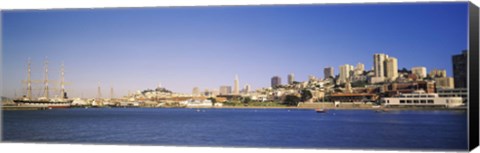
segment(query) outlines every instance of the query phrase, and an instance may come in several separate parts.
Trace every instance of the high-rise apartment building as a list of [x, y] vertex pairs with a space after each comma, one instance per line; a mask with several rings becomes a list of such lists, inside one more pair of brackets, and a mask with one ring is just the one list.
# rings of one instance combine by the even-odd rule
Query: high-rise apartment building
[[271, 78], [271, 87], [274, 88], [275, 88], [281, 85], [281, 78], [279, 76], [275, 76]]
[[348, 64], [344, 64], [346, 65], [343, 65], [339, 67], [340, 71], [339, 78], [339, 83], [343, 83], [347, 82], [347, 78], [348, 80], [350, 76], [350, 72], [353, 70], [353, 66]]
[[392, 81], [396, 79], [397, 79], [398, 75], [398, 61], [397, 59], [393, 57], [390, 57], [385, 60], [385, 78], [386, 76], [387, 80]]
[[467, 68], [468, 60], [468, 54], [466, 50], [463, 50], [461, 54], [455, 55], [452, 56], [453, 72], [455, 88], [467, 88], [467, 80], [468, 72]]
[[219, 89], [220, 93], [218, 94], [223, 95], [230, 95], [232, 92], [232, 87], [230, 86], [220, 86], [220, 91]]
[[324, 79], [326, 79], [330, 77], [334, 77], [334, 68], [332, 67], [326, 67], [328, 68], [324, 68]]
[[234, 87], [233, 94], [238, 95], [239, 93], [239, 82], [238, 75], [236, 75], [235, 78], [234, 83]]
[[288, 84], [293, 84], [294, 80], [294, 74], [292, 73], [291, 72], [288, 76]]

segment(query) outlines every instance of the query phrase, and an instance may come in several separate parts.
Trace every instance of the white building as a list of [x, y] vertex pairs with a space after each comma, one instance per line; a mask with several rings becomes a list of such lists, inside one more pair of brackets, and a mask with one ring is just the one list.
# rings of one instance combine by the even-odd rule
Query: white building
[[387, 79], [387, 80], [391, 81], [395, 80], [398, 76], [398, 61], [397, 59], [393, 57], [390, 57], [385, 60], [385, 75]]
[[339, 83], [345, 83], [350, 76], [350, 72], [353, 70], [353, 66], [348, 64], [344, 64], [346, 65], [343, 65], [339, 67], [340, 71], [339, 78]]
[[426, 67], [412, 67], [411, 69], [413, 74], [417, 75], [419, 79], [420, 78], [421, 79], [426, 77], [427, 75], [427, 71]]

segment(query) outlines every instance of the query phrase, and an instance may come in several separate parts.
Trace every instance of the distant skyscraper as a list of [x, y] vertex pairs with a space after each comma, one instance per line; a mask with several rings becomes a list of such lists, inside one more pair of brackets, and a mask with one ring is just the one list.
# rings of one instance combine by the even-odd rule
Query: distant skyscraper
[[384, 54], [374, 54], [374, 67], [375, 77], [383, 77], [387, 76], [385, 74], [385, 64], [384, 66], [385, 61], [388, 57], [388, 55]]
[[275, 76], [271, 78], [271, 87], [274, 88], [281, 85], [281, 78], [279, 76]]
[[334, 68], [332, 67], [326, 67], [328, 68], [324, 68], [324, 79], [326, 79], [330, 77], [334, 77]]
[[235, 76], [234, 85], [234, 89], [233, 94], [234, 94], [238, 95], [239, 93], [239, 82], [238, 75]]
[[198, 87], [194, 87], [192, 91], [192, 95], [195, 96], [199, 96], [200, 94], [200, 89]]
[[425, 78], [427, 75], [427, 71], [426, 67], [413, 67], [411, 68], [412, 74], [414, 74], [419, 78]]
[[398, 75], [398, 61], [397, 59], [393, 57], [390, 57], [385, 60], [385, 68], [386, 78], [391, 81], [397, 79]]
[[232, 87], [230, 86], [220, 86], [220, 95], [228, 95], [232, 93]]
[[288, 84], [293, 84], [294, 80], [294, 74], [292, 73], [291, 72], [288, 76]]
[[246, 84], [244, 88], [244, 93], [247, 94], [250, 92], [251, 88], [249, 84]]
[[467, 87], [467, 83], [468, 69], [467, 71], [468, 54], [466, 50], [463, 50], [461, 54], [455, 55], [452, 56], [453, 71], [454, 81], [455, 88], [465, 88]]
[[347, 78], [348, 80], [350, 76], [350, 72], [353, 70], [353, 66], [348, 64], [344, 64], [346, 65], [343, 65], [339, 67], [340, 71], [339, 78], [339, 83], [343, 83], [347, 82]]

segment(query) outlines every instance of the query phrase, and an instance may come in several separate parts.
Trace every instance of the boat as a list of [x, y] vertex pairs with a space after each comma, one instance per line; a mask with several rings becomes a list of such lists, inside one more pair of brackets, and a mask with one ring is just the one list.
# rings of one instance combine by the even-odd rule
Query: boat
[[318, 113], [326, 113], [327, 111], [328, 110], [321, 108], [319, 108], [314, 110]]
[[18, 106], [34, 107], [53, 108], [69, 108], [74, 100], [68, 99], [67, 94], [64, 87], [65, 84], [64, 79], [64, 67], [62, 62], [61, 69], [61, 90], [60, 97], [54, 98], [49, 98], [49, 93], [48, 68], [48, 62], [46, 59], [44, 64], [45, 70], [44, 86], [44, 90], [43, 97], [38, 97], [40, 98], [34, 99], [32, 97], [32, 91], [31, 68], [31, 63], [29, 58], [28, 62], [27, 79], [26, 84], [27, 82], [27, 95], [25, 95], [21, 98], [13, 100], [14, 103]]
[[391, 97], [385, 97], [381, 99], [382, 102], [385, 107], [433, 107], [454, 108], [464, 106], [463, 101], [461, 97], [440, 97], [438, 94], [434, 93], [426, 93], [426, 92], [422, 90], [418, 90], [411, 93], [407, 93], [401, 94], [397, 96]]

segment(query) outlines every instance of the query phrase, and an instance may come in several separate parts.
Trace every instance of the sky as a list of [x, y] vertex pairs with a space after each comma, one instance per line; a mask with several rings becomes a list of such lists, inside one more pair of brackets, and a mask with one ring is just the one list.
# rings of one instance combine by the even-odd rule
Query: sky
[[[323, 79], [323, 68], [334, 67], [337, 75], [340, 65], [363, 63], [368, 70], [373, 66], [373, 53], [384, 53], [397, 58], [399, 69], [417, 66], [426, 66], [428, 72], [434, 68], [447, 70], [447, 75], [452, 76], [451, 56], [457, 54], [467, 48], [467, 27], [468, 3], [464, 2], [449, 3], [360, 4], [294, 5], [180, 7], [94, 9], [22, 10], [2, 11], [2, 56], [3, 94], [8, 97], [19, 96], [26, 93], [26, 85], [21, 82], [27, 78], [27, 59], [32, 58], [32, 80], [43, 80], [43, 61], [48, 57], [50, 88], [59, 88], [60, 66], [64, 62], [66, 87], [70, 97], [95, 98], [99, 84], [103, 97], [109, 97], [110, 87], [114, 87], [114, 96], [119, 97], [138, 90], [153, 89], [160, 83], [164, 87], [175, 92], [191, 93], [193, 88], [218, 90], [221, 85], [233, 86], [235, 75], [239, 76], [240, 88], [249, 83], [253, 89], [269, 87], [271, 77], [278, 75], [282, 78], [282, 83], [286, 82], [288, 73], [294, 73], [296, 81], [305, 81], [311, 74]], [[33, 96], [41, 96], [43, 84], [34, 84]], [[58, 95], [59, 91], [52, 91], [50, 95]]]

